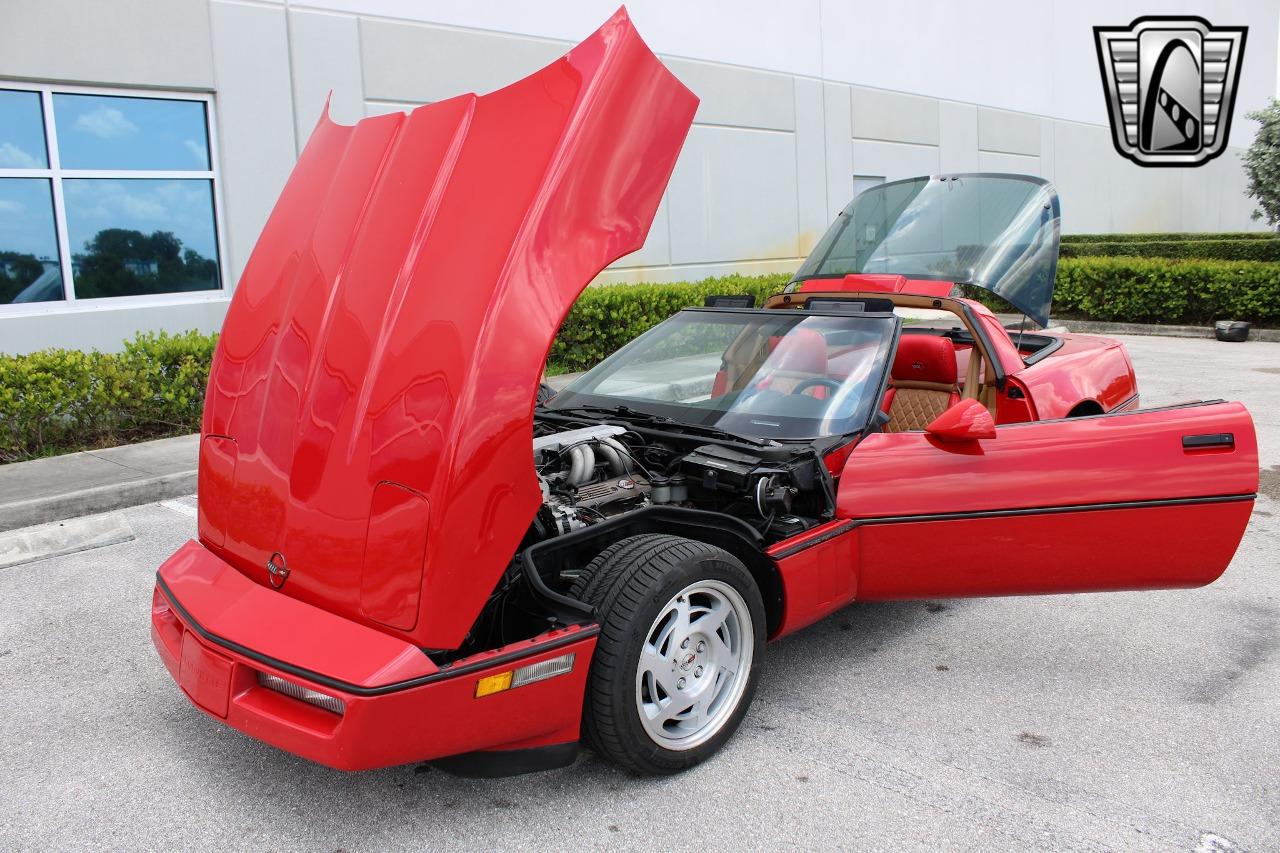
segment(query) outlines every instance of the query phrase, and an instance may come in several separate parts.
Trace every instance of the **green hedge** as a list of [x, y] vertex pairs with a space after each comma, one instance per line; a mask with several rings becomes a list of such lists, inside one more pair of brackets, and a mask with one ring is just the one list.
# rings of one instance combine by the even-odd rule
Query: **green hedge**
[[[1179, 260], [1129, 257], [1064, 258], [1059, 262], [1052, 315], [1108, 321], [1206, 325], [1218, 319], [1242, 319], [1265, 325], [1280, 325], [1280, 264], [1250, 261]], [[694, 283], [619, 285], [587, 289], [572, 310], [552, 348], [549, 363], [550, 373], [571, 372], [588, 368], [648, 328], [685, 306], [700, 305], [708, 294], [753, 293], [759, 303], [785, 286], [789, 275], [755, 277], [731, 276]], [[997, 310], [1015, 313], [1005, 303], [981, 290], [974, 294]]]
[[1247, 320], [1264, 325], [1280, 325], [1280, 264], [1249, 261], [1174, 260], [1122, 257], [1064, 259], [1059, 262], [1053, 308], [1053, 317], [1072, 316], [1104, 321], [1204, 325], [1219, 319]]
[[1063, 234], [1060, 239], [1063, 244], [1076, 243], [1152, 242], [1189, 241], [1222, 240], [1267, 240], [1276, 238], [1277, 234], [1273, 232], [1161, 232], [1157, 233], [1115, 233], [1093, 234]]
[[1243, 260], [1275, 262], [1280, 260], [1280, 240], [1230, 239], [1226, 240], [1185, 240], [1094, 242], [1066, 243], [1061, 245], [1060, 257], [1067, 258], [1102, 256], [1123, 256], [1180, 259]]
[[0, 355], [0, 462], [13, 462], [40, 456], [109, 446], [198, 431], [204, 394], [216, 336], [191, 332], [182, 334], [143, 334], [126, 343], [122, 353], [107, 353], [52, 349], [21, 356]]
[[706, 296], [717, 294], [753, 294], [758, 305], [767, 297], [780, 291], [790, 279], [789, 273], [760, 276], [733, 275], [707, 279], [694, 283], [614, 285], [588, 288], [574, 305], [550, 351], [548, 373], [572, 372], [588, 368], [639, 334], [684, 307], [702, 304]]
[[[0, 356], [0, 462], [10, 462], [49, 454], [150, 439], [197, 430], [216, 335], [141, 335], [116, 354], [49, 350], [21, 356]], [[1221, 318], [1250, 320], [1265, 325], [1280, 326], [1280, 264], [1251, 261], [1176, 260], [1128, 257], [1085, 257], [1060, 260], [1053, 315], [1101, 320], [1204, 325]], [[757, 277], [729, 276], [692, 283], [619, 285], [589, 288], [575, 304], [552, 347], [548, 368], [552, 374], [585, 369], [681, 308], [701, 304], [708, 294], [751, 293], [760, 301], [781, 290], [790, 276], [781, 274]], [[1000, 302], [983, 293], [989, 305]]]

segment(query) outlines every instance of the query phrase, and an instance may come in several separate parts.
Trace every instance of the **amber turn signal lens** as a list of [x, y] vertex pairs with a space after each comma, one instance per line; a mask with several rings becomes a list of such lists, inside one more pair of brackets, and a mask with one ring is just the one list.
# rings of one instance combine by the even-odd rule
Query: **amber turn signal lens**
[[576, 653], [569, 653], [521, 667], [513, 670], [486, 676], [478, 680], [475, 693], [476, 698], [531, 684], [571, 672], [576, 658]]
[[475, 697], [478, 698], [507, 690], [511, 687], [513, 674], [512, 670], [480, 678], [476, 684]]

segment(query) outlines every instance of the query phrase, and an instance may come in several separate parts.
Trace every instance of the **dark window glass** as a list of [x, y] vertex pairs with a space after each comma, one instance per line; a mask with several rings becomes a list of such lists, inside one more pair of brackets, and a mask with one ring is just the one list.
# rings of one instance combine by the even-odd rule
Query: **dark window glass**
[[211, 180], [114, 179], [67, 179], [62, 181], [75, 290], [78, 299], [207, 290], [219, 287], [218, 257]]
[[0, 178], [0, 304], [54, 301], [64, 299], [50, 183], [48, 179]]
[[40, 95], [36, 92], [8, 90], [0, 89], [0, 168], [48, 168], [48, 163], [44, 135], [43, 115]]
[[976, 174], [906, 179], [867, 189], [845, 208], [796, 273], [795, 279], [842, 276], [849, 273], [887, 273], [976, 285], [996, 294], [1042, 324], [1047, 323], [1057, 264], [1060, 225], [1057, 195], [1051, 185], [1040, 179], [1021, 175]]
[[[800, 311], [734, 311], [684, 310], [646, 332], [571, 383], [548, 403], [551, 409], [569, 409], [581, 405], [625, 407], [687, 424], [711, 425], [738, 435], [792, 439], [848, 434], [865, 428], [879, 396], [898, 322], [891, 317], [862, 315], [832, 316]], [[802, 389], [817, 385], [827, 389], [824, 398], [804, 394]]]
[[204, 102], [90, 95], [54, 94], [53, 101], [60, 166], [65, 169], [185, 171], [208, 171], [210, 166], [206, 117]]

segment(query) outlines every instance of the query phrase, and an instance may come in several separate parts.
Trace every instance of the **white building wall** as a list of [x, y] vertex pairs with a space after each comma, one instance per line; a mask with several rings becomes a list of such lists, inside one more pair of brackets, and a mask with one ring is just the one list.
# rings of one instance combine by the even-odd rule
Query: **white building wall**
[[[600, 281], [678, 280], [734, 272], [792, 271], [854, 192], [855, 177], [890, 179], [946, 171], [1014, 171], [1042, 175], [1058, 184], [1066, 232], [1254, 229], [1238, 156], [1253, 131], [1243, 112], [1262, 106], [1276, 87], [1278, 0], [1166, 3], [1161, 14], [1194, 13], [1217, 23], [1250, 26], [1230, 150], [1207, 166], [1193, 169], [1144, 169], [1116, 155], [1110, 140], [1092, 36], [1093, 25], [1123, 25], [1151, 9], [1139, 2], [983, 0], [971, 3], [718, 0], [676, 5], [664, 0], [637, 0], [627, 5], [641, 33], [703, 101], [645, 247], [602, 273]], [[213, 92], [226, 238], [222, 250], [230, 281], [236, 281], [284, 180], [331, 92], [330, 111], [339, 122], [436, 101], [465, 91], [490, 92], [552, 61], [613, 13], [617, 0], [548, 4], [503, 0], [463, 4], [442, 0], [312, 0], [304, 8], [273, 0], [119, 0], [107, 5], [64, 0], [21, 0], [0, 29], [0, 79]], [[111, 348], [140, 329], [216, 329], [225, 310], [225, 298], [110, 309], [52, 305], [42, 314], [0, 315], [0, 352], [54, 345]]]

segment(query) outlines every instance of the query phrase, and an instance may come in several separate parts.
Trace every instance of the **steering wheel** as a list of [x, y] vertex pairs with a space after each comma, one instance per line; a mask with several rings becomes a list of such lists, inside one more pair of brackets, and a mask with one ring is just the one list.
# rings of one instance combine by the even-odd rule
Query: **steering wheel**
[[840, 390], [842, 383], [838, 381], [826, 378], [810, 378], [800, 382], [791, 390], [790, 395], [798, 395], [813, 387], [824, 387], [834, 395]]

